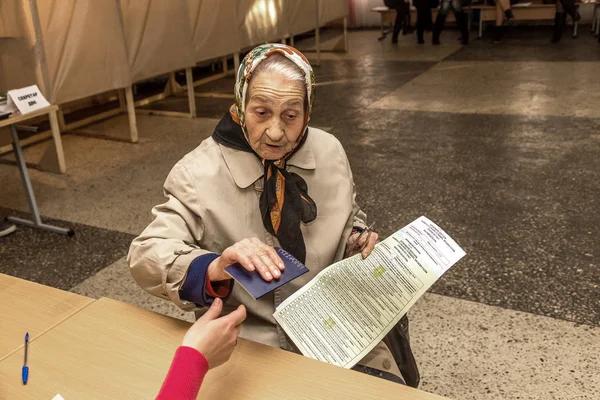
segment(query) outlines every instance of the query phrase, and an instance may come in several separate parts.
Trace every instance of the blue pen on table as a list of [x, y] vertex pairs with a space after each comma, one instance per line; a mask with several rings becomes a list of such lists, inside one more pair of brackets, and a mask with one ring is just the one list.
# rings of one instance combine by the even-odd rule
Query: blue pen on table
[[28, 350], [28, 348], [29, 336], [28, 331], [25, 336], [25, 347], [24, 364], [22, 370], [22, 378], [23, 384], [27, 384], [28, 378], [29, 367], [27, 366]]

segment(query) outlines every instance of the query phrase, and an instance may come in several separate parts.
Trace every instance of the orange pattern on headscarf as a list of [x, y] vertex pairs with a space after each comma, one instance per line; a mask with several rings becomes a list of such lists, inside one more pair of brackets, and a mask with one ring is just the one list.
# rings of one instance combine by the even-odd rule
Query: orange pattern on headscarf
[[234, 105], [230, 106], [229, 112], [234, 122], [238, 124], [239, 125], [241, 125], [241, 122], [238, 116], [238, 108], [236, 104], [232, 104]]
[[[270, 216], [273, 228], [276, 234], [278, 232], [281, 221], [281, 214], [283, 206], [285, 199], [285, 178], [277, 168], [275, 168], [276, 178], [275, 188], [276, 190], [275, 192], [277, 201], [273, 206], [270, 212]], [[267, 175], [267, 179], [271, 179], [273, 168], [269, 168]]]

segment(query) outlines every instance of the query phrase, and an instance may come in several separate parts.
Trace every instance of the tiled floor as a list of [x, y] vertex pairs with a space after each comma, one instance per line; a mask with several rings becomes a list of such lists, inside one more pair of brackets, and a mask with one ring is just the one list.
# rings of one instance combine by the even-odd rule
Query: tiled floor
[[[600, 219], [598, 215], [600, 192], [600, 45], [582, 28], [577, 41], [567, 37], [557, 45], [550, 45], [547, 28], [525, 29], [509, 29], [501, 44], [492, 44], [488, 37], [461, 48], [452, 30], [444, 33], [442, 46], [416, 45], [414, 36], [401, 37], [398, 46], [376, 41], [379, 31], [351, 31], [349, 53], [322, 53], [321, 65], [315, 68], [317, 78], [316, 103], [311, 125], [326, 128], [343, 142], [353, 168], [360, 203], [385, 236], [422, 214], [429, 216], [451, 234], [468, 253], [411, 311], [411, 335], [425, 390], [459, 399], [596, 399], [600, 383], [600, 244]], [[129, 241], [150, 222], [150, 208], [163, 200], [161, 185], [173, 164], [211, 134], [217, 120], [230, 106], [234, 79], [226, 78], [197, 88], [198, 120], [138, 115], [139, 145], [72, 135], [63, 136], [69, 171], [62, 176], [30, 170], [42, 214], [74, 227], [78, 234], [71, 239], [21, 228], [13, 237], [0, 239], [0, 272], [9, 273], [94, 297], [107, 296], [190, 321], [194, 317], [142, 291], [130, 277], [125, 256]], [[26, 212], [27, 208], [16, 167], [0, 163], [0, 207]], [[84, 129], [108, 136], [128, 137], [128, 123], [122, 115]], [[186, 97], [174, 97], [152, 107], [170, 110], [187, 111]], [[26, 158], [35, 163], [41, 156], [47, 143], [26, 148]], [[335, 45], [338, 39], [325, 36], [324, 48]], [[297, 44], [298, 48], [311, 49], [310, 39]]]
[[[339, 32], [334, 32], [330, 35], [326, 35], [321, 41], [321, 60], [353, 60], [362, 59], [400, 61], [415, 61], [438, 62], [458, 51], [461, 47], [455, 31], [449, 31], [447, 40], [444, 40], [441, 46], [432, 46], [431, 41], [431, 35], [427, 33], [425, 45], [417, 45], [415, 35], [401, 37], [397, 45], [392, 45], [390, 41], [390, 35], [386, 40], [378, 41], [381, 32], [372, 30], [373, 31], [350, 31], [349, 36], [349, 48], [347, 53], [330, 52], [339, 42]], [[307, 40], [294, 44], [301, 50], [307, 50], [307, 56], [312, 60], [316, 59], [314, 40]]]
[[[600, 98], [600, 79], [590, 79], [600, 67], [600, 61], [592, 62], [549, 62], [467, 61], [446, 61], [437, 65], [390, 94], [371, 104], [371, 108], [402, 110], [444, 112], [473, 114], [477, 113], [539, 116], [598, 117]], [[432, 92], [438, 93], [435, 97], [430, 96]]]
[[[135, 236], [129, 234], [76, 223], [49, 219], [45, 218], [43, 222], [74, 230], [76, 234], [72, 237], [64, 235], [50, 234], [41, 230], [24, 227], [19, 228], [15, 233], [1, 239], [0, 244], [0, 272], [64, 290], [69, 290], [86, 278], [94, 275], [127, 254], [128, 246]], [[15, 215], [15, 213], [0, 207], [0, 215]], [[20, 217], [28, 217], [22, 213], [16, 213]]]

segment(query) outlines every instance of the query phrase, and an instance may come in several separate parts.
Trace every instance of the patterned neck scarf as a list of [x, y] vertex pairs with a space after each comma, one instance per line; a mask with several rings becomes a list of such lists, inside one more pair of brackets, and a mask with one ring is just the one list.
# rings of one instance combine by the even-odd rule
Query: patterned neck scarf
[[256, 154], [249, 144], [245, 121], [245, 101], [251, 77], [257, 66], [271, 55], [280, 54], [293, 62], [304, 74], [308, 108], [305, 112], [303, 131], [292, 151], [279, 160], [261, 160], [264, 166], [264, 188], [260, 198], [259, 206], [264, 226], [268, 232], [277, 237], [282, 247], [302, 262], [306, 262], [306, 248], [300, 228], [300, 222], [309, 223], [317, 217], [317, 206], [308, 194], [307, 184], [299, 175], [287, 171], [285, 162], [305, 143], [308, 133], [308, 124], [314, 99], [315, 78], [312, 68], [304, 55], [292, 47], [281, 44], [264, 44], [253, 49], [243, 60], [237, 73], [235, 88], [235, 103], [217, 125], [213, 134], [213, 139], [224, 146], [239, 150]]

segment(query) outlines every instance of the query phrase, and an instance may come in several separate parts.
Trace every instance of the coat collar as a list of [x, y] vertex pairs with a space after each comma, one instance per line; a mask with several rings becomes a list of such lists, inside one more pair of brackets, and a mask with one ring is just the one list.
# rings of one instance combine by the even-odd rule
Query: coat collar
[[[222, 153], [226, 164], [237, 186], [241, 188], [247, 188], [264, 175], [264, 169], [262, 164], [255, 154], [230, 148], [219, 144]], [[287, 164], [306, 170], [314, 170], [316, 167], [316, 163], [312, 148], [311, 134], [309, 136], [303, 146], [288, 160]]]

